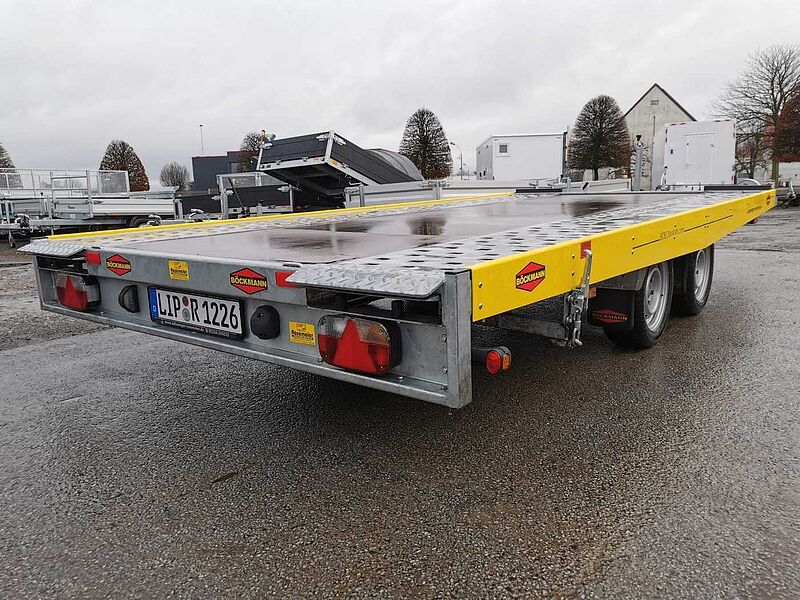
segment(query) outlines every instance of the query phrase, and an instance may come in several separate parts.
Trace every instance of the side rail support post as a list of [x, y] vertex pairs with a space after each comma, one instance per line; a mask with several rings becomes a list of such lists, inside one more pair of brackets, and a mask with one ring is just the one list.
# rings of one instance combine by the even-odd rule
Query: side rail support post
[[446, 406], [459, 409], [472, 401], [472, 394], [471, 329], [472, 325], [471, 308], [471, 275], [468, 271], [446, 276], [442, 300], [442, 316], [447, 338], [447, 373]]

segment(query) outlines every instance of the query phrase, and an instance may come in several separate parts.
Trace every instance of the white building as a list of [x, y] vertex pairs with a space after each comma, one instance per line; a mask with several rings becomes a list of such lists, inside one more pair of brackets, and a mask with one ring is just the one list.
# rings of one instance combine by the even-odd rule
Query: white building
[[564, 166], [566, 147], [566, 132], [549, 134], [516, 134], [491, 136], [476, 147], [476, 163], [477, 179], [482, 180], [508, 181], [549, 179], [560, 177], [564, 171]]
[[632, 143], [637, 135], [641, 135], [645, 157], [642, 175], [642, 190], [650, 190], [659, 184], [664, 165], [665, 127], [667, 123], [690, 121], [695, 121], [694, 117], [687, 111], [665, 90], [658, 83], [654, 83], [633, 105], [624, 115]]

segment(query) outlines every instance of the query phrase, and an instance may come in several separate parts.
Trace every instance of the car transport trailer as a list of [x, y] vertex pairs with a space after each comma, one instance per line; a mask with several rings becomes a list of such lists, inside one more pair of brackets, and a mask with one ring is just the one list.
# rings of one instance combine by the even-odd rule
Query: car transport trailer
[[[537, 333], [567, 347], [579, 346], [584, 322], [603, 327], [611, 339], [622, 346], [647, 347], [659, 340], [672, 310], [697, 315], [708, 299], [713, 271], [713, 243], [775, 206], [775, 190], [677, 193], [518, 194], [439, 200], [329, 211], [57, 236], [35, 241], [22, 250], [35, 254], [41, 307], [51, 311], [220, 350], [456, 408], [471, 402], [473, 362], [494, 373], [510, 368], [510, 352], [505, 347], [473, 348], [472, 324]], [[548, 321], [529, 309], [546, 301], [558, 305], [558, 315]]]

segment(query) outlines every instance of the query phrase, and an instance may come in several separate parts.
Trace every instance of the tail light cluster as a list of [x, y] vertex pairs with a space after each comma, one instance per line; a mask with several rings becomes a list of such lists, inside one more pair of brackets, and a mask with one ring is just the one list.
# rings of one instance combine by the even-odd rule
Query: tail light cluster
[[318, 346], [321, 358], [329, 364], [353, 371], [368, 374], [384, 374], [400, 362], [401, 354], [400, 332], [396, 324], [335, 315], [326, 315], [321, 318], [318, 324]]
[[92, 278], [70, 273], [60, 272], [55, 274], [55, 283], [57, 295], [60, 304], [71, 309], [81, 311], [86, 311], [100, 301], [100, 294], [99, 287], [95, 280]]

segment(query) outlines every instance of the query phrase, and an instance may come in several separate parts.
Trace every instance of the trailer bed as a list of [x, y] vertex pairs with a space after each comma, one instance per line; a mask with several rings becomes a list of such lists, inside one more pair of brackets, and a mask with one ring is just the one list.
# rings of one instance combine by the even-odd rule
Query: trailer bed
[[[507, 194], [198, 223], [58, 236], [34, 242], [24, 249], [37, 255], [43, 308], [72, 315], [54, 298], [53, 279], [60, 269], [82, 269], [100, 282], [103, 300], [99, 310], [78, 316], [273, 362], [459, 408], [471, 400], [470, 327], [546, 299], [582, 292], [571, 300], [584, 302], [588, 286], [702, 250], [775, 205], [775, 191], [749, 192], [684, 193]], [[281, 314], [281, 333], [265, 341], [245, 330], [237, 339], [221, 340], [201, 333], [176, 331], [145, 314], [127, 314], [114, 300], [126, 287], [138, 287], [143, 304], [154, 289], [241, 301], [245, 319], [266, 302]], [[372, 377], [321, 364], [314, 336], [314, 325], [321, 316], [337, 313], [371, 315], [399, 322], [403, 340], [403, 359], [387, 377]], [[404, 312], [392, 299], [435, 304], [435, 317]], [[299, 324], [311, 329], [310, 346], [292, 328]], [[87, 253], [92, 252], [94, 260], [82, 266]], [[387, 300], [393, 307], [377, 306]]]
[[[322, 212], [299, 215], [281, 215], [205, 223], [51, 237], [71, 254], [87, 248], [166, 255], [189, 260], [233, 261], [257, 265], [289, 264], [298, 268], [291, 281], [302, 285], [423, 297], [431, 294], [447, 273], [471, 269], [485, 272], [501, 259], [543, 250], [562, 244], [592, 242], [631, 226], [643, 226], [683, 216], [688, 225], [672, 223], [655, 238], [629, 244], [631, 251], [621, 254], [614, 249], [609, 260], [598, 254], [597, 261], [616, 263], [604, 270], [609, 278], [639, 268], [631, 258], [648, 245], [661, 247], [664, 260], [671, 258], [668, 247], [676, 238], [713, 227], [715, 231], [726, 231], [754, 218], [752, 212], [767, 208], [764, 199], [768, 193], [654, 193], [544, 194], [508, 194]], [[376, 270], [386, 282], [382, 286], [369, 276]], [[422, 278], [431, 283], [420, 288], [421, 271], [434, 277]], [[496, 313], [482, 307], [478, 312], [481, 318]], [[712, 219], [705, 211], [715, 207], [720, 214]], [[395, 275], [386, 277], [386, 269], [391, 269]], [[552, 296], [566, 291], [559, 288]]]

